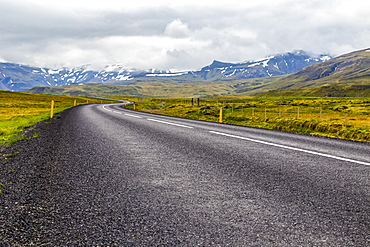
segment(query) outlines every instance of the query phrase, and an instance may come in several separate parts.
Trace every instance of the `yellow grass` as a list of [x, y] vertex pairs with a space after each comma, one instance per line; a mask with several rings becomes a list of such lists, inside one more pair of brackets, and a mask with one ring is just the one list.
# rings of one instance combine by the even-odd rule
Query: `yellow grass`
[[[200, 99], [200, 103], [198, 107], [197, 99], [173, 99], [131, 98], [130, 100], [135, 101], [138, 109], [144, 111], [159, 114], [217, 122], [219, 121], [219, 111], [222, 106], [223, 110], [223, 123], [280, 130], [301, 133], [370, 142], [370, 98], [342, 98], [276, 97], [264, 98], [242, 97], [238, 96], [236, 97], [216, 97], [205, 99]], [[206, 110], [204, 106], [208, 106]]]
[[55, 104], [54, 113], [57, 114], [66, 109], [74, 106], [74, 102], [76, 99], [77, 104], [96, 103], [101, 103], [101, 99], [94, 99], [82, 97], [74, 97], [60, 96], [40, 94], [22, 93], [6, 91], [0, 91], [0, 144], [9, 143], [25, 138], [18, 133], [27, 128], [41, 121], [49, 118], [51, 109], [51, 101], [54, 100]]

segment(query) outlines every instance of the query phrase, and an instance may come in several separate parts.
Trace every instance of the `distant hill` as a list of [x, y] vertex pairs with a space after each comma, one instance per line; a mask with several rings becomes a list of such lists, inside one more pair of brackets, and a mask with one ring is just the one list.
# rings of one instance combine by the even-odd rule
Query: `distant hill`
[[332, 59], [328, 61], [309, 66], [276, 82], [274, 87], [279, 90], [283, 89], [311, 88], [332, 84], [338, 86], [352, 85], [353, 84], [360, 85], [364, 84], [369, 86], [370, 80], [370, 49], [366, 49], [349, 53]]
[[370, 75], [370, 48], [365, 50], [357, 51], [343, 55], [325, 62], [313, 65], [305, 68], [296, 73], [285, 78], [288, 81], [306, 82], [309, 81], [317, 83], [324, 83], [331, 82], [344, 83], [350, 81], [356, 80], [362, 78], [367, 79]]
[[[271, 94], [275, 93], [282, 94], [284, 89], [286, 94], [303, 95], [332, 96], [366, 96], [370, 97], [370, 49], [366, 49], [345, 54], [327, 61], [309, 66], [293, 74], [286, 76], [274, 82], [274, 83], [261, 88], [259, 92], [265, 92], [270, 90], [274, 91], [269, 93]], [[259, 91], [254, 91], [255, 93]]]
[[296, 51], [288, 53], [273, 55], [263, 59], [239, 63], [230, 63], [215, 61], [211, 64], [197, 71], [188, 71], [177, 73], [173, 73], [167, 70], [158, 70], [154, 69], [142, 70], [129, 69], [121, 65], [110, 65], [99, 71], [90, 70], [88, 66], [83, 66], [76, 68], [66, 68], [58, 69], [40, 68], [10, 63], [0, 63], [0, 89], [4, 90], [23, 91], [27, 91], [34, 87], [50, 87], [72, 85], [99, 84], [126, 85], [139, 81], [189, 81], [208, 82], [222, 80], [238, 80], [242, 79], [270, 77], [289, 74], [296, 72], [305, 67], [330, 59], [329, 55], [309, 55], [309, 53], [302, 51]]

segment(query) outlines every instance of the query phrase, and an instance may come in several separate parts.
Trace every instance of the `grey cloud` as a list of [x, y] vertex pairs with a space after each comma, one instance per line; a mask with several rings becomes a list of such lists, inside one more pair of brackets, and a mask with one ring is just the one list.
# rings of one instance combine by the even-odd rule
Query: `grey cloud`
[[1, 31], [6, 34], [16, 36], [20, 39], [27, 39], [32, 40], [36, 39], [66, 37], [85, 38], [102, 37], [112, 35], [131, 36], [135, 35], [142, 36], [159, 35], [165, 30], [166, 24], [173, 20], [169, 9], [145, 9], [134, 12], [116, 11], [91, 12], [77, 11], [61, 11], [54, 9], [41, 9], [31, 5], [21, 7], [16, 4], [8, 4], [2, 7], [6, 14], [0, 16], [1, 23], [0, 24]]
[[[284, 1], [272, 1], [265, 5], [257, 4], [251, 7], [238, 7], [224, 8], [217, 6], [198, 6], [175, 9], [167, 6], [148, 7], [132, 10], [123, 9], [104, 11], [81, 9], [77, 10], [55, 9], [28, 4], [6, 1], [1, 5], [2, 13], [0, 17], [0, 57], [9, 61], [32, 64], [55, 64], [64, 63], [77, 65], [81, 63], [114, 63], [121, 59], [142, 68], [155, 67], [185, 69], [191, 68], [196, 69], [209, 63], [214, 59], [233, 62], [261, 58], [266, 55], [276, 53], [302, 49], [318, 53], [329, 52], [335, 55], [355, 49], [366, 48], [370, 35], [370, 21], [367, 17], [367, 8], [359, 5], [346, 5], [345, 1], [330, 0], [326, 1], [286, 0]], [[354, 4], [360, 1], [353, 0]]]

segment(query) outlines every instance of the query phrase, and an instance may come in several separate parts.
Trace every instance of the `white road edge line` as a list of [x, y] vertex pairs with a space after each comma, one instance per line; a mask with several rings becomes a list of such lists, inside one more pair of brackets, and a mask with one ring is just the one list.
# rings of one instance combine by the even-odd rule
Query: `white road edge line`
[[164, 121], [153, 119], [148, 118], [147, 120], [151, 121], [158, 122], [170, 125], [172, 125], [185, 128], [194, 128], [189, 126], [173, 123]]
[[370, 166], [370, 163], [354, 160], [331, 155], [317, 152], [303, 149], [287, 146], [279, 144], [272, 143], [264, 141], [249, 138], [233, 135], [220, 132], [212, 131], [208, 131], [211, 133], [224, 136], [236, 138], [249, 141], [263, 144], [278, 147], [293, 150], [307, 153], [321, 156], [335, 159], [359, 164], [364, 165]]

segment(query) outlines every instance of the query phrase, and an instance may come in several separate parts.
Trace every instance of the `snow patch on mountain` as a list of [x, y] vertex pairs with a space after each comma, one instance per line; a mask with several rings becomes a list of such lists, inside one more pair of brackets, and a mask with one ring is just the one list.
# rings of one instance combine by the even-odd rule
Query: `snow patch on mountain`
[[183, 72], [179, 73], [158, 73], [148, 74], [145, 76], [150, 77], [156, 77], [161, 76], [168, 77], [175, 76], [179, 76], [189, 73], [187, 72]]
[[333, 58], [327, 55], [323, 55], [325, 56], [322, 56], [321, 55], [320, 60], [324, 62], [329, 60]]

